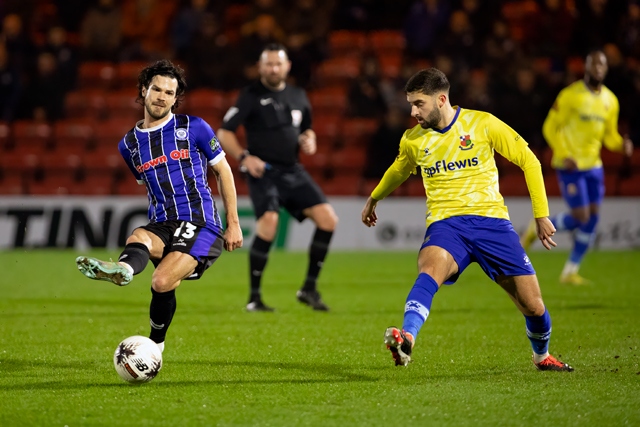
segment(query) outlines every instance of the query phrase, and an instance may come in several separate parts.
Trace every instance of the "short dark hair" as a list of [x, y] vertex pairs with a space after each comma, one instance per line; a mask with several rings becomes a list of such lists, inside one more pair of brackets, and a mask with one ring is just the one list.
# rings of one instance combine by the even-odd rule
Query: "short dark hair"
[[137, 86], [138, 90], [138, 97], [135, 101], [144, 105], [144, 98], [142, 95], [142, 89], [143, 87], [148, 89], [154, 76], [158, 75], [176, 79], [178, 83], [176, 93], [176, 101], [172, 108], [172, 111], [178, 107], [183, 99], [187, 87], [184, 70], [179, 65], [175, 65], [170, 61], [165, 59], [163, 60], [159, 60], [143, 69], [138, 76], [138, 82]]
[[267, 52], [271, 52], [275, 51], [276, 52], [280, 51], [284, 51], [288, 58], [288, 52], [287, 47], [280, 43], [268, 43], [263, 49], [260, 54], [260, 58], [262, 55], [262, 53]]
[[405, 93], [420, 92], [430, 96], [440, 92], [448, 92], [450, 88], [450, 84], [445, 74], [441, 71], [433, 67], [431, 68], [421, 70], [412, 76], [407, 82], [405, 86]]

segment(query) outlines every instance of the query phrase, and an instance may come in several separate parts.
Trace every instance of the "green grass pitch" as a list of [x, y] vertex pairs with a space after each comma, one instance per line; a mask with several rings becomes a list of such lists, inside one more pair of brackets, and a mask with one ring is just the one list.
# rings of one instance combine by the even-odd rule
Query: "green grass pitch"
[[[567, 253], [532, 253], [532, 260], [538, 272], [545, 301], [553, 318], [552, 353], [576, 367], [573, 373], [539, 372], [533, 367], [523, 319], [504, 292], [473, 265], [455, 286], [443, 287], [436, 296], [430, 318], [420, 334], [410, 367], [395, 367], [381, 340], [385, 327], [401, 324], [405, 298], [415, 278], [415, 253], [331, 252], [321, 278], [321, 291], [332, 312], [313, 312], [294, 299], [306, 269], [306, 253], [273, 252], [264, 279], [264, 300], [278, 309], [276, 313], [244, 313], [247, 291], [247, 252], [225, 253], [200, 281], [183, 283], [177, 292], [178, 309], [167, 339], [162, 372], [153, 382], [136, 387], [123, 382], [113, 370], [112, 355], [119, 341], [130, 335], [148, 334], [151, 265], [126, 288], [86, 279], [74, 267], [75, 251], [17, 251], [0, 253], [0, 426], [129, 426], [251, 425], [268, 426], [387, 426], [391, 425], [592, 426], [640, 425], [640, 252], [596, 252], [588, 254], [581, 272], [596, 283], [587, 287], [566, 287], [556, 281]], [[93, 252], [95, 256], [116, 258], [117, 252]]]

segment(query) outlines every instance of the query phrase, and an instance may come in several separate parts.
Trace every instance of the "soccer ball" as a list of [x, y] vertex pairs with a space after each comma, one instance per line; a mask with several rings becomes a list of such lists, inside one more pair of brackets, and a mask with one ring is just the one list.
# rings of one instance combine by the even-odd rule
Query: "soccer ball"
[[141, 336], [131, 336], [122, 341], [118, 346], [114, 355], [114, 363], [116, 371], [122, 379], [128, 382], [147, 382], [155, 378], [162, 366], [162, 352], [156, 343], [147, 337]]

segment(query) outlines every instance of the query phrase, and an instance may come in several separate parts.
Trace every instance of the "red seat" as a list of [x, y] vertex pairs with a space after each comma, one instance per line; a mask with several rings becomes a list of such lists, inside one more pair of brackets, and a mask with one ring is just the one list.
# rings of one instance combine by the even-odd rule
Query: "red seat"
[[391, 79], [395, 79], [399, 77], [401, 72], [402, 66], [402, 55], [398, 54], [386, 54], [378, 56], [378, 60], [380, 67], [381, 75], [385, 78]]
[[67, 173], [74, 173], [78, 171], [82, 164], [82, 160], [81, 153], [68, 152], [64, 150], [50, 152], [46, 155], [41, 163], [41, 166], [44, 171], [47, 178], [52, 175], [62, 172]]
[[69, 119], [59, 121], [54, 124], [53, 132], [54, 144], [59, 151], [62, 148], [71, 149], [72, 151], [83, 150], [92, 145], [94, 133], [94, 124], [92, 121], [84, 119]]
[[13, 174], [4, 174], [4, 177], [0, 181], [0, 194], [5, 195], [20, 195], [25, 193], [25, 188], [23, 182], [23, 178], [21, 175]]
[[11, 139], [10, 141], [11, 135], [11, 128], [9, 124], [5, 122], [0, 122], [0, 149], [4, 150], [9, 149], [12, 144]]
[[134, 122], [143, 118], [143, 107], [137, 103], [137, 91], [129, 89], [125, 89], [120, 91], [108, 93], [104, 97], [107, 115], [111, 118], [123, 118], [128, 119]]
[[344, 113], [347, 109], [348, 103], [347, 91], [342, 87], [331, 87], [310, 91], [308, 95], [311, 105], [315, 114], [320, 115], [339, 115]]
[[136, 181], [132, 175], [124, 177], [126, 178], [116, 183], [115, 190], [115, 194], [120, 195], [132, 195], [145, 196], [147, 195], [146, 186], [144, 185], [139, 185]]
[[366, 160], [366, 151], [358, 147], [347, 147], [333, 152], [331, 158], [331, 166], [338, 171], [349, 171], [352, 173], [360, 173], [364, 167]]
[[335, 57], [349, 55], [359, 55], [367, 48], [367, 37], [364, 32], [348, 30], [337, 30], [329, 33], [328, 40], [329, 48], [331, 55]]
[[416, 176], [412, 175], [403, 185], [404, 186], [405, 194], [410, 197], [420, 197], [424, 199], [426, 195], [424, 184], [421, 176]]
[[609, 171], [614, 172], [621, 168], [623, 164], [624, 160], [624, 156], [620, 153], [615, 153], [610, 151], [604, 148], [601, 152], [601, 157], [605, 171]]
[[121, 118], [114, 118], [96, 123], [94, 131], [95, 135], [94, 139], [96, 147], [112, 147], [117, 153], [117, 146], [120, 140], [123, 139], [127, 132], [131, 130], [135, 125], [135, 121]]
[[100, 119], [105, 117], [107, 113], [105, 102], [105, 92], [98, 90], [92, 90], [77, 90], [66, 94], [64, 100], [64, 106], [65, 116], [69, 119], [83, 118], [92, 119]]
[[378, 121], [374, 119], [362, 118], [350, 118], [342, 121], [341, 126], [341, 134], [343, 143], [348, 146], [357, 146], [361, 147], [365, 146], [369, 143], [371, 136], [377, 129], [379, 125]]
[[556, 175], [544, 175], [544, 181], [546, 193], [548, 197], [557, 197], [561, 196], [561, 192]]
[[[636, 172], [630, 176], [625, 179], [621, 179], [618, 184], [618, 195], [625, 197], [640, 197], [640, 185], [638, 184], [640, 181], [640, 172]], [[610, 193], [607, 191], [608, 195]]]
[[313, 174], [317, 172], [325, 169], [330, 166], [330, 157], [329, 150], [322, 150], [324, 151], [319, 151], [312, 155], [300, 154], [300, 160], [303, 165], [309, 172]]
[[84, 180], [74, 185], [71, 189], [71, 194], [78, 195], [108, 195], [113, 194], [114, 184], [113, 176], [109, 174], [88, 174]]
[[131, 61], [129, 62], [125, 62], [119, 63], [116, 67], [116, 76], [118, 87], [122, 88], [120, 89], [130, 90], [135, 88], [138, 82], [138, 75], [143, 69], [149, 65], [146, 61]]
[[517, 196], [524, 197], [529, 195], [528, 190], [525, 179], [524, 174], [514, 174], [507, 177], [502, 177], [499, 182], [499, 186], [500, 192], [504, 197], [513, 196]]
[[97, 61], [89, 61], [80, 63], [78, 70], [78, 88], [110, 90], [114, 85], [114, 80], [116, 76], [116, 69], [113, 63]]
[[187, 100], [187, 110], [189, 114], [202, 117], [203, 116], [212, 116], [214, 115], [222, 117], [227, 109], [227, 104], [226, 93], [209, 89], [197, 89], [188, 93]]
[[44, 180], [32, 180], [27, 183], [28, 193], [35, 195], [67, 195], [71, 194], [71, 190], [77, 183], [74, 179], [73, 175], [69, 173], [59, 173], [51, 176]]
[[27, 149], [30, 147], [35, 147], [42, 149], [49, 147], [52, 141], [52, 127], [48, 123], [28, 120], [21, 120], [14, 122], [13, 127], [12, 138], [16, 149]]
[[336, 115], [314, 115], [312, 127], [316, 134], [318, 147], [324, 146], [333, 147], [335, 141], [339, 133], [339, 130], [341, 117]]
[[358, 76], [360, 71], [360, 62], [359, 57], [349, 56], [347, 57], [341, 57], [325, 60], [316, 68], [316, 83], [320, 86], [324, 86], [341, 85], [345, 86], [349, 84], [351, 80]]
[[369, 33], [369, 45], [372, 50], [378, 54], [387, 54], [402, 55], [405, 48], [406, 41], [402, 32], [397, 30], [377, 30]]
[[361, 182], [361, 178], [359, 174], [337, 174], [333, 179], [324, 181], [319, 183], [324, 193], [328, 195], [358, 195]]

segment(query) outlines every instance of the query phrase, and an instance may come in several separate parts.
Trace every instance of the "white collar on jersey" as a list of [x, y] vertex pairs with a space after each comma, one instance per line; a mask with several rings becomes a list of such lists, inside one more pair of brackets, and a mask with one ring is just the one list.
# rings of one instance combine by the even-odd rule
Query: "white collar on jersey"
[[136, 130], [142, 132], [149, 132], [154, 131], [160, 129], [166, 125], [169, 121], [173, 119], [174, 115], [171, 111], [169, 113], [166, 120], [159, 124], [153, 127], [149, 128], [140, 128], [140, 126], [144, 121], [145, 120], [141, 120], [136, 123]]

